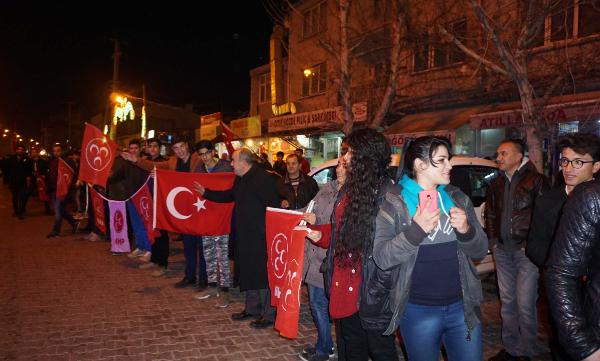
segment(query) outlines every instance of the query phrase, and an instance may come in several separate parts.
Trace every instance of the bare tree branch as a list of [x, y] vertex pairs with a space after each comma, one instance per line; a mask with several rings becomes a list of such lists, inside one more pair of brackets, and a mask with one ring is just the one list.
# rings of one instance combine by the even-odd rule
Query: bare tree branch
[[332, 45], [321, 38], [319, 38], [318, 41], [320, 46], [324, 48], [327, 51], [339, 62], [340, 60], [340, 55], [338, 51], [337, 53]]
[[466, 46], [458, 39], [452, 34], [447, 31], [443, 26], [439, 26], [438, 31], [446, 40], [452, 43], [462, 50], [465, 54], [479, 62], [485, 65], [489, 68], [505, 76], [510, 77], [510, 75], [507, 71], [491, 61], [480, 55], [471, 49]]

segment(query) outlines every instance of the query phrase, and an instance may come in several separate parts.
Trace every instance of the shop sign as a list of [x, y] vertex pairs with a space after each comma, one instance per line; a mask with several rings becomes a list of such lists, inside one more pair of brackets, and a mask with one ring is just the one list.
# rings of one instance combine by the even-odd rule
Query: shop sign
[[196, 129], [196, 141], [198, 141], [204, 139], [212, 140], [216, 138], [218, 134], [218, 124], [216, 125], [212, 124], [214, 125], [203, 126], [199, 129]]
[[388, 141], [392, 147], [403, 147], [406, 141], [415, 139], [419, 137], [426, 136], [431, 136], [444, 137], [450, 140], [453, 145], [456, 135], [454, 130], [438, 130], [436, 131], [431, 131], [410, 133], [394, 134], [389, 134], [385, 135]]
[[222, 115], [221, 112], [216, 112], [218, 113], [214, 113], [206, 115], [200, 117], [200, 126], [201, 128], [205, 126], [218, 125], [222, 119]]
[[[271, 133], [293, 130], [297, 130], [309, 128], [316, 128], [340, 126], [343, 124], [343, 116], [342, 107], [335, 107], [316, 111], [292, 114], [284, 116], [270, 118], [268, 122], [268, 131]], [[352, 110], [355, 122], [362, 122], [366, 121], [367, 115], [367, 102], [362, 102], [353, 104]]]
[[260, 116], [254, 116], [252, 117], [243, 118], [231, 121], [230, 126], [231, 129], [237, 138], [242, 138], [261, 137], [261, 120]]
[[[579, 120], [583, 120], [594, 119], [600, 116], [600, 104], [597, 99], [592, 101], [553, 105], [545, 107], [541, 112], [544, 121], [548, 123], [558, 123]], [[510, 110], [499, 112], [478, 114], [470, 117], [470, 127], [473, 129], [485, 129], [509, 127], [518, 127], [524, 125], [524, 123], [521, 110]]]

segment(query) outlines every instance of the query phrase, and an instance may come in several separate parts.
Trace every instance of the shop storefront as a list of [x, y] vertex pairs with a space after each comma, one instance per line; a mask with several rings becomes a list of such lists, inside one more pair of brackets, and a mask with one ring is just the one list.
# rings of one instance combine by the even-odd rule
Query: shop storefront
[[[273, 146], [270, 150], [273, 155], [279, 150], [287, 154], [299, 147], [304, 148], [304, 156], [311, 161], [311, 166], [315, 167], [326, 161], [340, 156], [341, 143], [344, 136], [340, 130], [343, 123], [343, 114], [340, 106], [320, 110], [270, 118], [268, 122], [268, 132], [272, 137], [269, 142]], [[353, 104], [353, 111], [355, 122], [358, 123], [366, 121], [367, 111], [367, 102]]]

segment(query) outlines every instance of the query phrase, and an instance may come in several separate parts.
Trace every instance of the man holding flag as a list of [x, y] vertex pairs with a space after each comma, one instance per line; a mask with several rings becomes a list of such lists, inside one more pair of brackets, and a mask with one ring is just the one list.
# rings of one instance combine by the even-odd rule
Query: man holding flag
[[52, 238], [60, 236], [60, 230], [63, 218], [71, 225], [73, 234], [77, 232], [79, 225], [79, 221], [76, 221], [66, 207], [67, 202], [71, 194], [69, 191], [74, 174], [73, 172], [74, 166], [69, 159], [65, 160], [62, 157], [63, 149], [61, 143], [55, 143], [52, 148], [52, 159], [49, 164], [49, 172], [46, 181], [46, 188], [54, 207], [54, 221], [52, 230], [47, 236], [47, 238]]
[[240, 290], [246, 291], [245, 308], [242, 312], [232, 314], [231, 319], [237, 321], [255, 319], [249, 326], [259, 329], [273, 326], [275, 317], [275, 309], [271, 306], [267, 272], [267, 258], [265, 220], [266, 208], [279, 206], [279, 199], [273, 179], [266, 171], [256, 165], [253, 154], [250, 150], [243, 148], [234, 151], [231, 164], [237, 176], [233, 188], [225, 191], [218, 191], [207, 189], [200, 184], [195, 184], [195, 190], [206, 199], [215, 202], [228, 202], [235, 201], [234, 226], [237, 237], [235, 251], [235, 259], [236, 271], [239, 275]]

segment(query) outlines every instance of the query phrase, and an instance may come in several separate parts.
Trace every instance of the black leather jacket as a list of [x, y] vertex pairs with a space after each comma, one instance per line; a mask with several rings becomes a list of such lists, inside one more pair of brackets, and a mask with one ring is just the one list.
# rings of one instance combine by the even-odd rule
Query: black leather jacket
[[[503, 197], [506, 191], [506, 183], [508, 180], [504, 174], [502, 174], [494, 179], [488, 189], [485, 210], [485, 227], [491, 247], [497, 243], [514, 248], [524, 248], [526, 243], [529, 231], [532, 214], [536, 198], [544, 193], [548, 188], [547, 178], [538, 172], [530, 160], [513, 175], [510, 187], [510, 200], [511, 206], [510, 225], [504, 225], [502, 216], [504, 207]], [[513, 240], [505, 240], [502, 236], [502, 227], [510, 227], [510, 237]]]
[[560, 343], [574, 359], [580, 360], [589, 356], [600, 348], [600, 181], [590, 181], [577, 186], [565, 206], [558, 230], [546, 264], [545, 283], [548, 290], [550, 308], [557, 325]]

